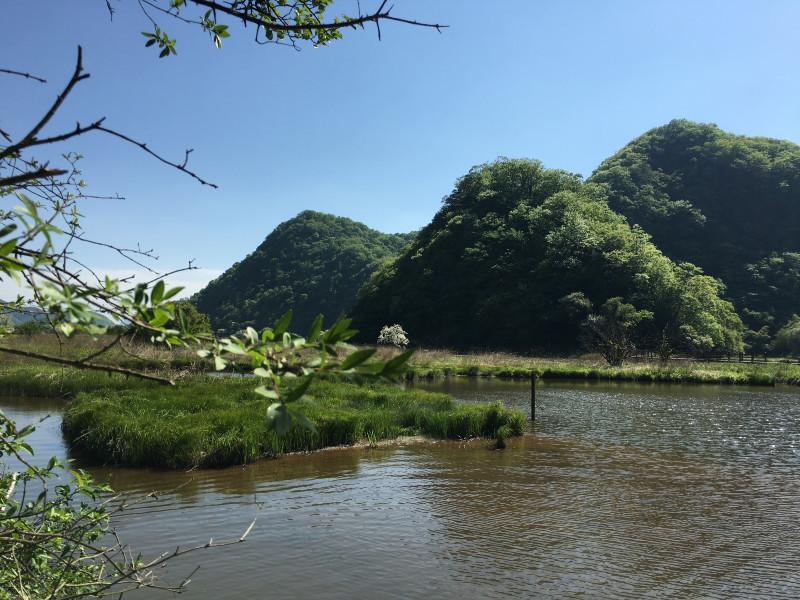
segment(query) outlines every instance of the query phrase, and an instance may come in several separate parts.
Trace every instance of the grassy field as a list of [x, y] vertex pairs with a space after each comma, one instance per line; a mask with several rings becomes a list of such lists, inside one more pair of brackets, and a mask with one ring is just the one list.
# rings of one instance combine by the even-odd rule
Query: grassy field
[[550, 379], [603, 380], [654, 382], [772, 385], [780, 383], [800, 385], [800, 364], [774, 361], [766, 364], [742, 362], [706, 362], [686, 360], [674, 360], [665, 365], [649, 361], [632, 361], [621, 367], [609, 367], [601, 357], [591, 356], [564, 359], [525, 357], [504, 353], [486, 353], [458, 354], [445, 350], [417, 350], [410, 362], [409, 378], [434, 379], [452, 376], [464, 376], [514, 378], [529, 378], [532, 372], [543, 378]]
[[359, 386], [338, 382], [316, 382], [309, 391], [313, 399], [295, 405], [317, 427], [314, 432], [295, 423], [286, 435], [280, 436], [267, 429], [265, 415], [269, 402], [253, 394], [253, 380], [195, 377], [174, 387], [144, 385], [130, 389], [119, 389], [109, 386], [81, 393], [68, 407], [63, 417], [63, 430], [73, 446], [95, 462], [129, 466], [148, 466], [166, 468], [219, 467], [250, 462], [259, 458], [289, 452], [310, 451], [332, 446], [353, 444], [364, 440], [375, 442], [405, 435], [416, 435], [439, 439], [502, 438], [519, 435], [525, 430], [525, 418], [520, 412], [508, 410], [498, 405], [456, 405], [448, 395], [406, 390], [392, 385]]
[[[664, 365], [654, 361], [632, 360], [622, 367], [609, 367], [601, 357], [592, 355], [566, 358], [528, 357], [499, 352], [459, 354], [449, 350], [418, 349], [410, 362], [409, 378], [414, 379], [433, 379], [455, 376], [514, 378], [529, 378], [532, 371], [542, 378], [561, 379], [765, 385], [783, 384], [800, 385], [800, 364], [774, 360], [768, 363], [732, 362], [710, 362], [675, 359]], [[192, 348], [179, 348], [172, 350], [143, 343], [123, 347], [116, 347], [102, 357], [102, 361], [121, 367], [149, 370], [173, 378], [179, 378], [212, 370], [211, 362], [198, 358]], [[34, 351], [76, 359], [90, 354], [109, 342], [110, 337], [102, 336], [95, 340], [87, 336], [80, 336], [61, 346], [52, 334], [40, 334], [32, 336], [15, 336], [3, 341], [5, 345], [24, 350]], [[0, 371], [12, 367], [26, 367], [44, 363], [22, 357], [0, 354]], [[383, 347], [379, 354], [385, 358], [397, 352]]]
[[[170, 349], [141, 341], [127, 342], [113, 347], [95, 361], [128, 368], [165, 371], [174, 371], [178, 374], [183, 371], [198, 372], [213, 369], [211, 361], [198, 358], [194, 348], [178, 348]], [[61, 342], [53, 333], [41, 333], [32, 335], [12, 335], [2, 340], [2, 345], [14, 349], [45, 354], [78, 361], [96, 352], [111, 342], [115, 336], [104, 335], [93, 338], [87, 335], [80, 334]], [[31, 358], [0, 352], [0, 368], [48, 364]]]
[[[442, 439], [499, 438], [521, 434], [526, 424], [523, 414], [494, 405], [457, 405], [447, 396], [386, 385], [363, 387], [332, 381], [316, 382], [311, 390], [315, 401], [302, 403], [299, 410], [316, 425], [316, 432], [296, 425], [282, 438], [267, 429], [265, 416], [268, 402], [253, 394], [254, 381], [248, 379], [211, 377], [202, 373], [210, 368], [189, 349], [168, 350], [142, 344], [133, 348], [115, 349], [103, 358], [112, 364], [143, 368], [177, 379], [177, 386], [167, 387], [117, 375], [54, 366], [24, 358], [2, 356], [0, 364], [0, 394], [71, 398], [63, 420], [65, 434], [75, 447], [95, 461], [110, 464], [172, 468], [224, 466], [249, 462], [262, 457], [368, 441], [375, 442], [409, 434]], [[409, 379], [431, 379], [453, 376], [529, 378], [532, 372], [549, 379], [606, 380], [660, 382], [773, 385], [777, 383], [800, 384], [800, 365], [783, 362], [760, 363], [673, 361], [666, 365], [635, 360], [620, 368], [608, 367], [601, 358], [589, 356], [565, 359], [525, 357], [502, 353], [456, 354], [446, 350], [418, 350], [410, 362]], [[86, 356], [109, 341], [80, 338], [60, 347], [53, 336], [43, 335], [10, 339], [15, 347], [73, 358]], [[396, 351], [383, 348], [380, 353], [386, 359]]]

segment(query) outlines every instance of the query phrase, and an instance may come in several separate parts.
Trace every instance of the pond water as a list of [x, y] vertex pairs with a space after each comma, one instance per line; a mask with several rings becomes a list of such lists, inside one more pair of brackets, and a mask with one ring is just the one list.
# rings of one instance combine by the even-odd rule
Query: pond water
[[[180, 546], [238, 537], [254, 517], [258, 520], [246, 543], [197, 553], [171, 566], [166, 576], [177, 582], [197, 565], [202, 565], [184, 597], [190, 600], [233, 598], [747, 598], [798, 598], [800, 590], [800, 390], [789, 388], [540, 383], [534, 432], [495, 452], [486, 441], [327, 451], [216, 471], [174, 472], [122, 469], [91, 469], [119, 490], [138, 494], [184, 486], [124, 513], [115, 523], [122, 537], [148, 556]], [[31, 440], [42, 456], [67, 454], [60, 432], [57, 401], [0, 400], [0, 408], [24, 424], [51, 413]], [[462, 401], [497, 400], [526, 410], [529, 406], [528, 383], [459, 379], [421, 386], [450, 393]]]

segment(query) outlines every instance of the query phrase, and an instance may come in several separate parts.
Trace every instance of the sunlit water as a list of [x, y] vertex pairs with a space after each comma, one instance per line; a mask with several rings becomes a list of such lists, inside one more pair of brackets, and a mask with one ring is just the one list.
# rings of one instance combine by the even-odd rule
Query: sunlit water
[[[790, 388], [550, 384], [539, 385], [535, 432], [495, 452], [487, 442], [440, 443], [389, 448], [337, 450], [265, 461], [245, 467], [188, 473], [93, 469], [96, 476], [109, 479], [117, 489], [138, 494], [184, 486], [124, 513], [115, 523], [123, 538], [149, 555], [172, 548], [237, 537], [255, 517], [257, 523], [246, 543], [197, 553], [170, 567], [167, 577], [177, 582], [198, 563], [202, 566], [184, 597], [190, 600], [234, 598], [800, 598], [800, 391]], [[3, 411], [24, 423], [52, 413], [32, 440], [42, 455], [66, 455], [58, 420], [59, 403], [0, 400]], [[496, 400], [528, 410], [530, 389], [526, 383], [454, 380], [425, 387], [449, 392], [463, 401]]]

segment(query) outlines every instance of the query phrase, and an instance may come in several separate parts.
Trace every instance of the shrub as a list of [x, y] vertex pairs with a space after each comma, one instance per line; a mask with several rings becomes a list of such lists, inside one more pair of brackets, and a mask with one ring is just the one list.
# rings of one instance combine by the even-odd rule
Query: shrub
[[390, 326], [387, 325], [382, 327], [378, 337], [377, 343], [381, 345], [389, 345], [401, 348], [404, 348], [408, 346], [409, 340], [407, 332], [398, 323]]

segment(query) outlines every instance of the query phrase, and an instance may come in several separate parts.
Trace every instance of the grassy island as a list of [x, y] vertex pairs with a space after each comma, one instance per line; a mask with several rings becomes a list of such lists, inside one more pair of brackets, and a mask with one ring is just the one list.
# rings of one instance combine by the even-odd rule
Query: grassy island
[[521, 434], [526, 426], [522, 413], [491, 404], [477, 405], [456, 404], [449, 396], [385, 385], [360, 386], [339, 382], [316, 381], [309, 392], [313, 399], [299, 403], [300, 410], [315, 426], [315, 432], [295, 423], [287, 434], [280, 436], [268, 429], [265, 416], [269, 402], [253, 394], [253, 380], [202, 377], [183, 382], [174, 387], [144, 386], [128, 389], [105, 388], [79, 394], [64, 413], [63, 430], [73, 446], [93, 461], [124, 466], [147, 466], [163, 468], [218, 467], [244, 463], [289, 452], [318, 450], [327, 447], [391, 439], [404, 435], [417, 435], [440, 439], [463, 439], [477, 437], [501, 438]]

